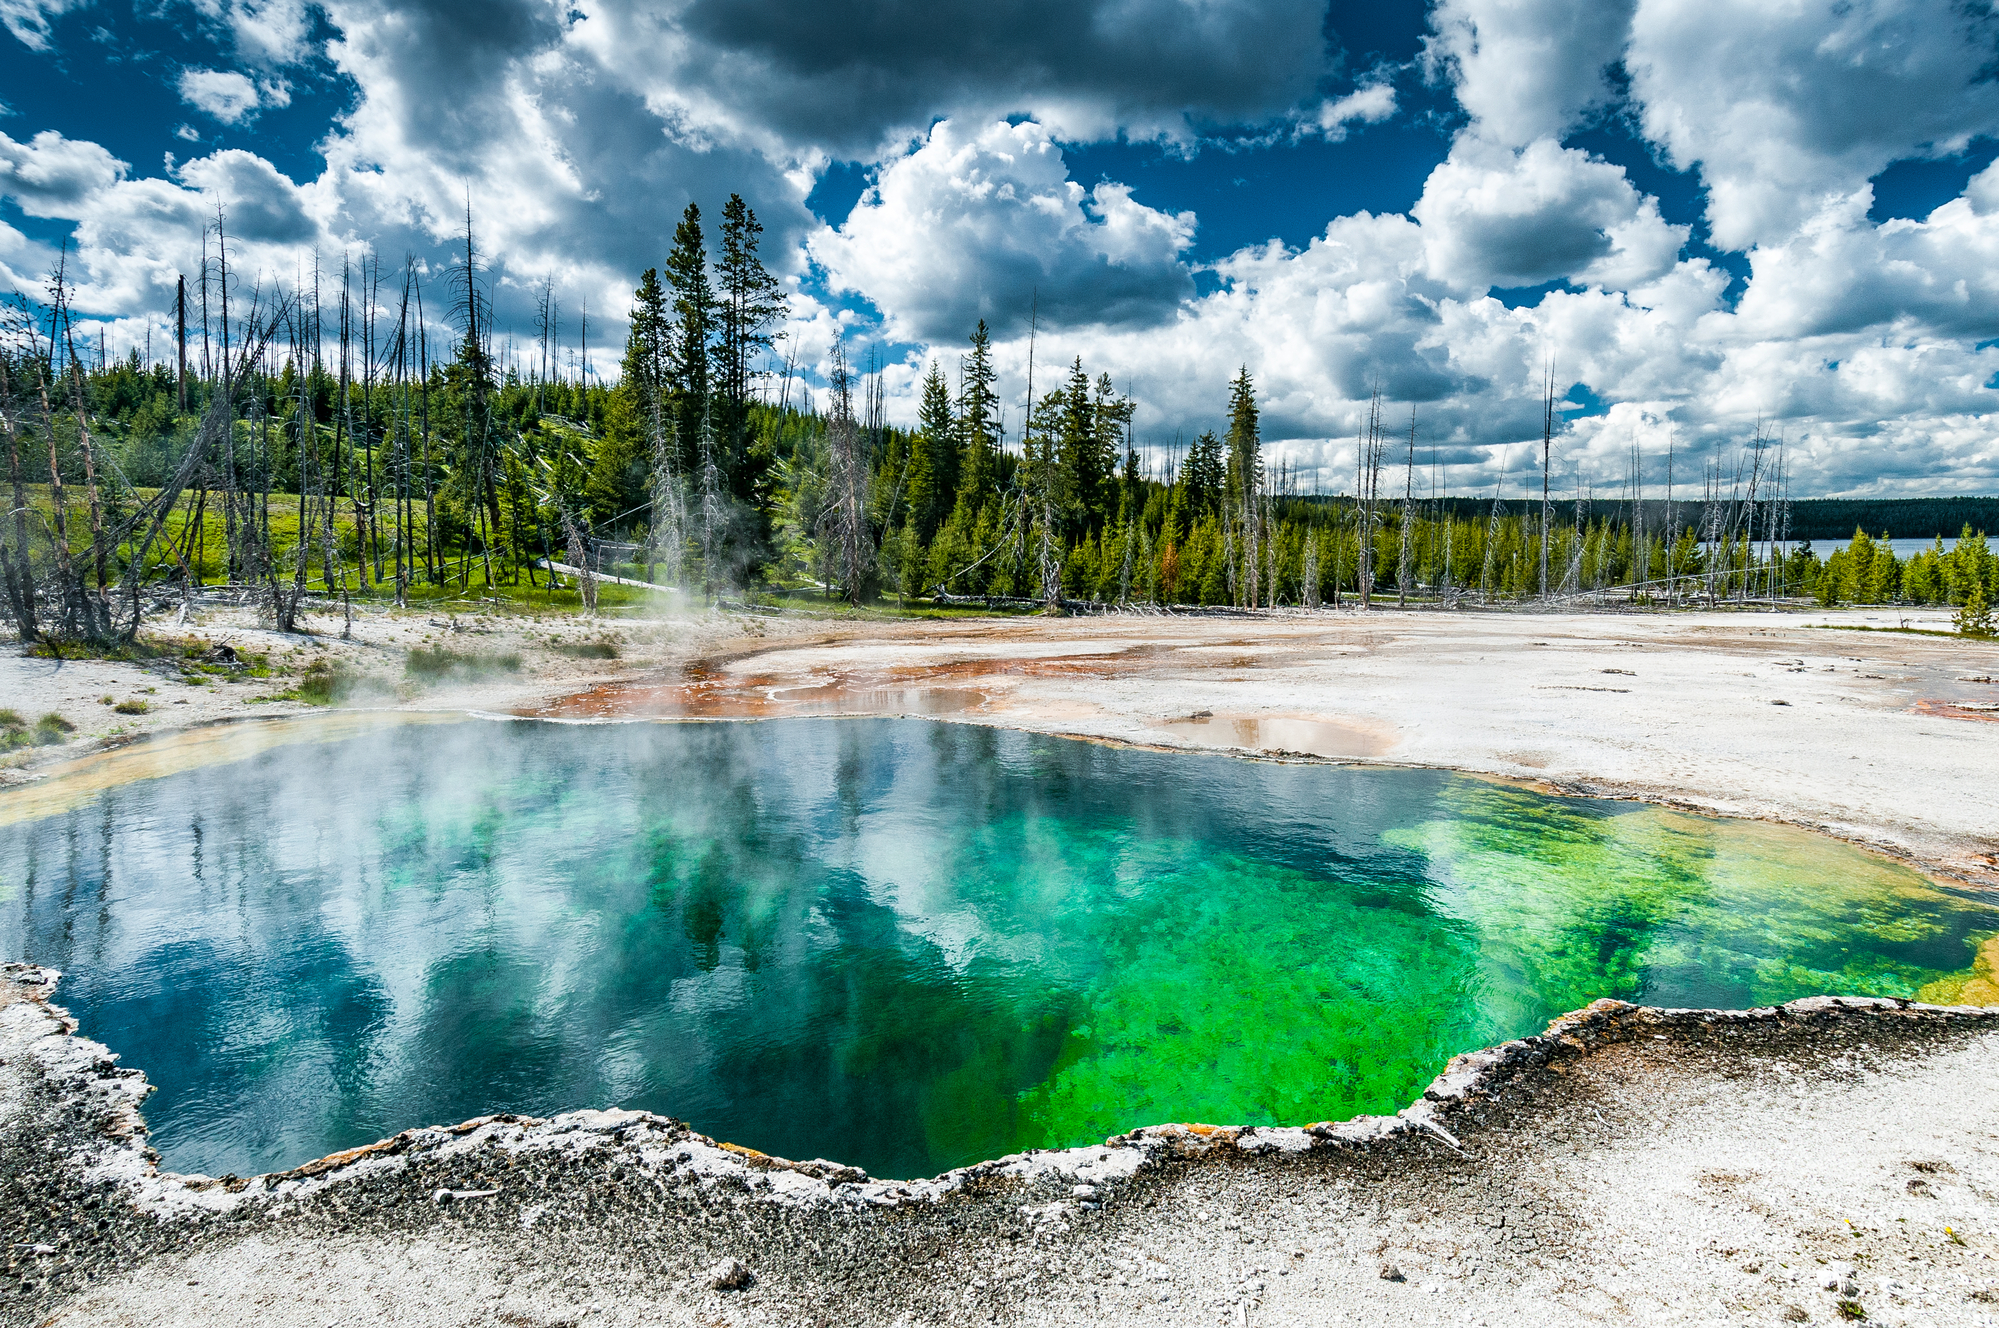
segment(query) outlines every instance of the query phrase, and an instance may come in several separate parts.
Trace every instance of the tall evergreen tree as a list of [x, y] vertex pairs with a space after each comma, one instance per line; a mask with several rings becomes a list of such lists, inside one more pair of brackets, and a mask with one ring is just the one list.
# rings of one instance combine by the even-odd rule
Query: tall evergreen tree
[[1093, 406], [1094, 430], [1098, 451], [1097, 464], [1104, 478], [1105, 487], [1101, 497], [1101, 514], [1104, 521], [1113, 520], [1122, 501], [1113, 489], [1120, 464], [1128, 464], [1131, 468], [1127, 489], [1135, 486], [1135, 457], [1127, 461], [1125, 439], [1137, 405], [1134, 400], [1118, 395], [1108, 373], [1099, 374]]
[[785, 306], [781, 284], [763, 265], [756, 251], [763, 228], [740, 195], [732, 194], [724, 209], [719, 235], [718, 284], [714, 314], [715, 390], [718, 430], [728, 452], [731, 484], [737, 498], [754, 502], [762, 485], [763, 473], [767, 468], [747, 437], [750, 401], [756, 375], [755, 358], [773, 345], [772, 325], [782, 316]]
[[645, 504], [654, 463], [653, 438], [666, 432], [671, 420], [666, 392], [671, 372], [672, 329], [664, 292], [655, 269], [648, 268], [635, 292], [620, 381], [612, 392], [605, 416], [605, 425], [594, 456], [588, 489], [592, 516], [598, 521], [612, 521]]
[[1180, 478], [1184, 493], [1183, 505], [1191, 518], [1213, 513], [1218, 509], [1227, 478], [1221, 443], [1211, 431], [1202, 434], [1191, 447], [1182, 465]]
[[648, 267], [634, 293], [630, 325], [622, 367], [621, 386], [629, 386], [637, 403], [648, 413], [662, 398], [669, 376], [672, 351], [672, 327], [665, 292], [660, 283], [657, 270]]
[[[496, 454], [492, 432], [492, 400], [496, 377], [490, 351], [490, 307], [479, 281], [480, 261], [477, 257], [470, 207], [468, 202], [464, 243], [465, 263], [457, 270], [455, 312], [461, 321], [462, 333], [455, 361], [447, 369], [447, 379], [460, 395], [463, 429], [459, 454], [454, 467], [454, 486], [484, 523], [479, 533], [485, 572], [491, 580], [491, 555], [502, 528], [498, 492]], [[327, 541], [331, 542], [333, 506], [325, 508]]]
[[960, 498], [968, 498], [974, 516], [986, 498], [985, 489], [992, 479], [994, 450], [997, 440], [997, 401], [994, 389], [996, 374], [990, 359], [990, 335], [982, 318], [971, 337], [971, 353], [963, 363], [957, 426], [960, 455]]
[[913, 441], [908, 480], [909, 521], [919, 543], [928, 544], [947, 517], [955, 498], [959, 469], [957, 440], [948, 383], [934, 359], [925, 379], [919, 417], [919, 436]]
[[675, 230], [674, 243], [666, 264], [666, 278], [673, 295], [672, 307], [675, 324], [667, 385], [681, 450], [680, 469], [683, 474], [697, 474], [701, 468], [700, 443], [707, 420], [710, 392], [709, 358], [716, 303], [710, 280], [698, 205], [690, 202]]
[[1251, 379], [1244, 364], [1231, 385], [1230, 421], [1227, 433], [1227, 476], [1231, 505], [1249, 502], [1253, 499], [1262, 478], [1259, 413]]
[[1065, 386], [1048, 399], [1058, 412], [1052, 431], [1056, 442], [1055, 502], [1064, 537], [1073, 540], [1090, 531], [1100, 511], [1105, 477], [1096, 428], [1097, 421], [1090, 397], [1090, 380], [1077, 356]]

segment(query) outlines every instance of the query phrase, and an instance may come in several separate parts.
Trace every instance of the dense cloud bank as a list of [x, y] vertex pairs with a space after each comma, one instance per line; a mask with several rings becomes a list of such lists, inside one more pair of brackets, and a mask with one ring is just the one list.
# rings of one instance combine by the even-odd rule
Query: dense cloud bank
[[[1138, 432], [1159, 445], [1213, 424], [1238, 364], [1257, 377], [1273, 449], [1331, 488], [1351, 473], [1353, 432], [1375, 389], [1415, 415], [1459, 488], [1520, 472], [1549, 366], [1572, 400], [1572, 481], [1615, 488], [1636, 442], [1656, 483], [1669, 439], [1682, 453], [1738, 443], [1761, 420], [1790, 442], [1799, 492], [1991, 491], [1999, 486], [1998, 350], [1999, 165], [1922, 218], [1872, 219], [1873, 179], [1894, 161], [1947, 159], [1999, 133], [1999, 84], [1988, 77], [1999, 17], [1949, 0], [1813, 0], [1780, 8], [1701, 0], [1437, 0], [1413, 66], [1364, 68], [1330, 36], [1323, 10], [1299, 3], [876, 4], [845, 12], [783, 0], [667, 4], [334, 0], [323, 8], [328, 44], [290, 0], [200, 0], [215, 58], [175, 75], [187, 115], [208, 127], [252, 124], [291, 103], [300, 60], [327, 59], [354, 93], [321, 142], [325, 171], [300, 180], [235, 147], [147, 169], [40, 126], [27, 104], [0, 135], [0, 189], [27, 218], [72, 223], [79, 306], [134, 343], [222, 207], [237, 269], [286, 280], [348, 252], [445, 265], [469, 195], [516, 325], [543, 280], [614, 336], [639, 269], [660, 262], [681, 207], [742, 192], [767, 226], [766, 255], [793, 283], [793, 335], [810, 365], [842, 330], [891, 344], [890, 412], [910, 418], [916, 381], [933, 355], [951, 368], [973, 321], [990, 322], [1013, 419], [1024, 394], [1028, 311], [1037, 313], [1039, 354], [1105, 371], [1142, 401]], [[1425, 82], [1455, 108], [1450, 149], [1405, 213], [1340, 215], [1300, 248], [1273, 243], [1197, 262], [1198, 212], [1116, 180], [1074, 177], [1072, 148], [1121, 138], [1214, 153], [1213, 134], [1346, 140], [1420, 112], [1397, 94]], [[1606, 122], [1622, 126], [1667, 170], [1694, 174], [1698, 215], [1672, 219], [1629, 171], [1570, 140]], [[74, 0], [3, 0], [4, 40], [47, 50]], [[806, 200], [833, 161], [869, 162], [872, 178], [849, 215], [821, 221]], [[55, 253], [0, 219], [0, 280], [34, 289]]]

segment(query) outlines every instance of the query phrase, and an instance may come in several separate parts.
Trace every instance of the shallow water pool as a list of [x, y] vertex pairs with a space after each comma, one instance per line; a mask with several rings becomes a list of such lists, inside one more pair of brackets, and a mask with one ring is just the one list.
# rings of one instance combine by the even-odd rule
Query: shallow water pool
[[1296, 1124], [1403, 1107], [1455, 1052], [1540, 1030], [1550, 1017], [1606, 995], [1668, 1005], [1749, 1007], [1821, 992], [1908, 995], [1972, 964], [1972, 942], [1999, 929], [1993, 907], [1839, 843], [1780, 827], [1705, 819], [1632, 804], [1556, 798], [1434, 771], [1290, 765], [1137, 750], [928, 720], [825, 720], [688, 724], [429, 723], [290, 747], [107, 789], [64, 812], [0, 826], [0, 953], [64, 969], [58, 1001], [159, 1087], [145, 1109], [165, 1166], [216, 1175], [280, 1169], [410, 1127], [496, 1112], [622, 1106], [671, 1114], [714, 1136], [787, 1157], [830, 1157], [883, 1175], [916, 1176], [1030, 1146], [1074, 1145], [1163, 1120]]

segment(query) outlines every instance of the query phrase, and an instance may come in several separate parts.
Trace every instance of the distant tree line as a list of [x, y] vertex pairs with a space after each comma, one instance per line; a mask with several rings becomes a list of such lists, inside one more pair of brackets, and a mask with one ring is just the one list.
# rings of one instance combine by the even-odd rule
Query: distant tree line
[[1941, 534], [1948, 536], [1968, 526], [1979, 531], [1999, 531], [1999, 497], [1937, 497], [1901, 499], [1819, 499], [1795, 501], [1792, 507], [1793, 538], [1817, 541], [1846, 539], [1854, 530], [1891, 531], [1900, 538], [1929, 538]]

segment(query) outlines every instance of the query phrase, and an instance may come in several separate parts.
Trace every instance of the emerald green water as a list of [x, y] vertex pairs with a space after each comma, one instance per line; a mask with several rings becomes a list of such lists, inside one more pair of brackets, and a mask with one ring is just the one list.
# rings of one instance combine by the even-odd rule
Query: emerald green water
[[838, 1158], [884, 1175], [917, 1175], [1031, 1146], [1077, 1144], [1164, 1120], [1294, 1124], [1399, 1109], [1458, 1051], [1540, 1030], [1550, 1017], [1606, 995], [1671, 1005], [1748, 1007], [1822, 992], [1906, 995], [1971, 965], [1973, 941], [1999, 929], [1993, 908], [1840, 844], [1772, 826], [1709, 820], [1628, 804], [1558, 799], [1437, 772], [1291, 766], [1141, 751], [919, 720], [793, 720], [758, 723], [584, 726], [466, 721], [294, 748], [110, 789], [79, 809], [0, 827], [0, 953], [65, 969], [60, 1000], [159, 1087], [146, 1110], [166, 1166], [218, 1175], [282, 1168], [417, 1124], [615, 1104], [670, 1113], [715, 1136], [785, 1156]]

